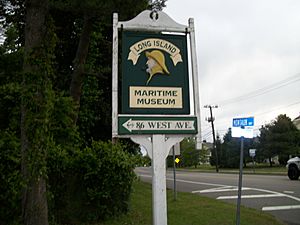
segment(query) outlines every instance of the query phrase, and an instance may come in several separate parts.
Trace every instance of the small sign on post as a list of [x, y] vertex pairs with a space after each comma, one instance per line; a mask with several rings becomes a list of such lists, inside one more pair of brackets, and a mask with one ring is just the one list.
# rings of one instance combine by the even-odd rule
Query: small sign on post
[[254, 117], [249, 117], [247, 118], [235, 118], [233, 119], [232, 128], [232, 137], [240, 137], [249, 138], [253, 138], [253, 131], [254, 121]]
[[254, 156], [255, 158], [256, 153], [256, 149], [249, 149], [249, 156], [253, 158]]
[[255, 163], [254, 158], [256, 155], [256, 149], [249, 149], [249, 155], [252, 159], [253, 171], [254, 174], [255, 172]]
[[240, 212], [241, 198], [242, 182], [243, 166], [244, 138], [253, 138], [254, 117], [249, 117], [247, 118], [234, 118], [232, 124], [232, 137], [237, 137], [241, 139], [240, 160], [240, 167], [239, 176], [238, 191], [237, 206], [236, 217], [236, 225], [240, 225]]

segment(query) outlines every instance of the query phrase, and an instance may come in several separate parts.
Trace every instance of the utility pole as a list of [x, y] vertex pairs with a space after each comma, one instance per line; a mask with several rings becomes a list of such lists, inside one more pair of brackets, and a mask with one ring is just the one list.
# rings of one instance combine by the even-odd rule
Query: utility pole
[[210, 117], [208, 118], [207, 119], [208, 122], [211, 122], [212, 129], [213, 139], [213, 151], [215, 152], [216, 160], [216, 172], [219, 172], [218, 163], [218, 155], [216, 147], [215, 133], [214, 124], [214, 119], [215, 119], [212, 114], [212, 108], [218, 108], [218, 106], [216, 105], [205, 105], [204, 108], [209, 108], [210, 110]]

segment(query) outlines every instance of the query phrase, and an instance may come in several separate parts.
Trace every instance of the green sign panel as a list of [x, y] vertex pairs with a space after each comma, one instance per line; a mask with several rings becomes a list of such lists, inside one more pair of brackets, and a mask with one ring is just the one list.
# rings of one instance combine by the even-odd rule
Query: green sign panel
[[122, 99], [122, 114], [190, 114], [189, 91], [188, 63], [187, 54], [187, 41], [185, 35], [167, 35], [155, 33], [127, 32], [122, 32], [122, 83], [121, 87]]
[[151, 117], [129, 116], [119, 116], [118, 121], [118, 133], [121, 134], [197, 134], [197, 118], [195, 117]]

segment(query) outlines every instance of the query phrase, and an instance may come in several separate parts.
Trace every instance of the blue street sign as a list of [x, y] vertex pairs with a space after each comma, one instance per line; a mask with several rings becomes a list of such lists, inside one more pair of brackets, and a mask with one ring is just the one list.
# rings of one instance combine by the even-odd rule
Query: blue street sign
[[234, 118], [233, 121], [233, 127], [239, 127], [254, 126], [254, 117], [249, 117], [247, 118]]
[[253, 137], [254, 117], [250, 117], [246, 118], [234, 118], [232, 124], [232, 130], [231, 128], [232, 133], [232, 137], [238, 137], [253, 138]]

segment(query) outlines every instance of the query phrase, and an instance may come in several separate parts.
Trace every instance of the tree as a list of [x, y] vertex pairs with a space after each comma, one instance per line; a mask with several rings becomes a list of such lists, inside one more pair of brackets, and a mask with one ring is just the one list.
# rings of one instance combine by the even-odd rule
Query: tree
[[49, 118], [51, 115], [53, 95], [51, 88], [51, 83], [49, 79], [50, 71], [48, 57], [49, 52], [47, 52], [49, 45], [47, 35], [46, 23], [48, 11], [48, 0], [28, 0], [26, 3], [26, 24], [25, 35], [24, 58], [23, 70], [21, 118], [21, 132], [22, 174], [27, 184], [24, 189], [22, 200], [22, 211], [23, 223], [30, 225], [48, 224], [48, 208], [46, 192], [46, 173], [45, 169], [46, 165], [46, 157], [47, 151], [51, 144], [51, 137], [49, 134]]
[[[22, 174], [26, 184], [23, 191], [22, 214], [24, 224], [48, 224], [48, 208], [46, 195], [48, 156], [49, 150], [64, 149], [72, 156], [72, 147], [78, 148], [78, 143], [76, 129], [78, 125], [81, 136], [84, 140], [83, 148], [91, 144], [91, 139], [108, 139], [110, 135], [111, 118], [110, 105], [111, 43], [111, 34], [112, 12], [118, 10], [121, 20], [126, 20], [131, 18], [148, 6], [148, 1], [120, 0], [110, 1], [90, 0], [86, 1], [74, 0], [59, 1], [55, 0], [0, 0], [1, 24], [6, 35], [5, 44], [0, 48], [1, 54], [0, 69], [0, 92], [1, 98], [0, 127], [1, 131], [9, 130], [10, 137], [20, 141], [21, 151]], [[75, 111], [70, 99], [65, 97], [66, 90], [72, 97], [77, 106]], [[76, 147], [66, 144], [69, 135]], [[73, 119], [72, 125], [70, 121], [71, 115]]]
[[259, 137], [259, 149], [262, 153], [264, 157], [269, 159], [270, 165], [272, 167], [272, 157], [278, 155], [280, 164], [286, 164], [290, 154], [291, 155], [298, 155], [300, 148], [300, 132], [295, 126], [292, 122], [291, 119], [284, 114], [280, 114], [275, 120], [270, 123], [263, 126], [260, 130], [261, 133]]
[[199, 163], [200, 157], [199, 152], [200, 154], [200, 151], [195, 149], [195, 140], [191, 138], [186, 138], [180, 143], [181, 155], [181, 165], [185, 167], [188, 167], [193, 166], [196, 168]]
[[222, 151], [220, 159], [220, 165], [221, 167], [234, 168], [238, 168], [239, 162], [239, 156], [240, 150], [239, 152], [240, 147], [239, 143], [238, 138], [233, 138], [231, 134], [231, 129], [229, 128], [227, 132], [224, 136], [222, 145], [220, 146], [222, 149]]
[[222, 156], [221, 149], [221, 141], [219, 136], [218, 134], [216, 138], [216, 142], [215, 145], [216, 143], [215, 151], [213, 150], [211, 151], [210, 164], [215, 166], [216, 164], [216, 152], [217, 150], [218, 158], [218, 165], [219, 163], [218, 167], [222, 166], [221, 165], [221, 160]]
[[[120, 19], [125, 19], [131, 17], [147, 7], [148, 1], [144, 0], [139, 2], [131, 0], [123, 1], [117, 0], [113, 1], [93, 0], [84, 1], [76, 0], [69, 0], [62, 2], [60, 2], [53, 0], [51, 5], [55, 11], [69, 12], [75, 16], [76, 20], [70, 21], [70, 22], [78, 24], [76, 33], [78, 34], [79, 39], [75, 56], [72, 60], [72, 64], [67, 66], [72, 68], [71, 72], [70, 93], [77, 107], [77, 112], [74, 119], [75, 125], [77, 122], [80, 105], [80, 101], [84, 79], [88, 74], [100, 74], [94, 69], [96, 65], [92, 65], [88, 60], [90, 43], [93, 32], [98, 28], [112, 23], [112, 15], [115, 10], [118, 9], [120, 15]], [[62, 18], [56, 18], [60, 20]], [[108, 37], [112, 37], [109, 34]], [[111, 53], [108, 57], [110, 57]]]
[[[230, 127], [227, 132], [224, 136], [223, 139], [223, 143], [217, 145], [217, 149], [219, 149], [220, 153], [220, 167], [234, 168], [238, 168], [239, 167], [240, 155], [241, 144], [240, 143], [240, 138], [238, 138], [232, 137], [231, 131]], [[248, 154], [248, 150], [249, 148], [253, 148], [253, 139], [244, 138], [244, 157], [243, 161], [244, 163], [244, 167], [246, 167], [246, 157]]]

